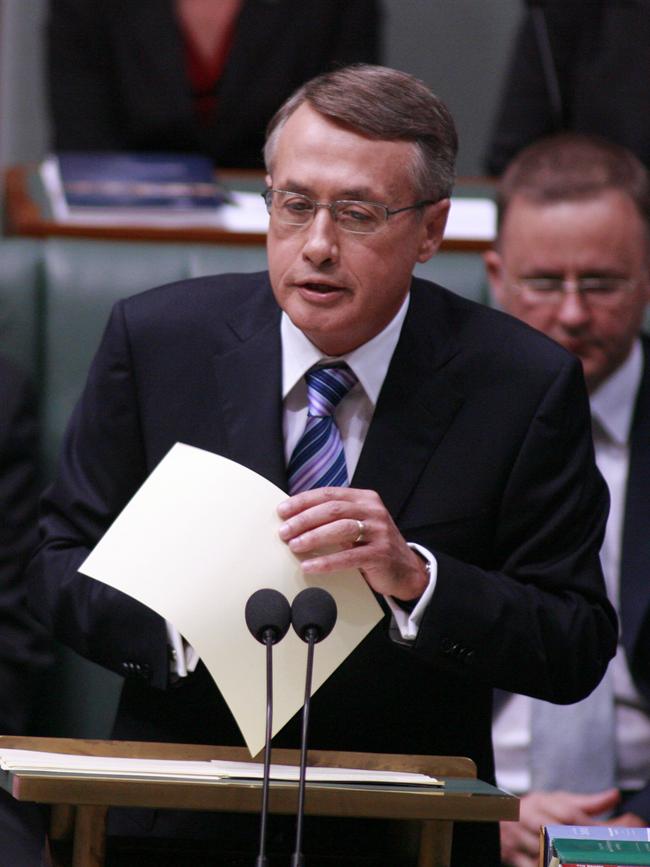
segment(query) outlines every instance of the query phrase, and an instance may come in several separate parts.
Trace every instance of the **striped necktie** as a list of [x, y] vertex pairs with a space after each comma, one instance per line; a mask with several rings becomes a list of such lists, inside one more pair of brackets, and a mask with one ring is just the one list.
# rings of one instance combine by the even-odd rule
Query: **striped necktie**
[[342, 441], [332, 413], [358, 379], [347, 365], [316, 368], [306, 374], [308, 401], [308, 415], [305, 429], [291, 456], [287, 470], [290, 494], [324, 486], [347, 486], [349, 482]]

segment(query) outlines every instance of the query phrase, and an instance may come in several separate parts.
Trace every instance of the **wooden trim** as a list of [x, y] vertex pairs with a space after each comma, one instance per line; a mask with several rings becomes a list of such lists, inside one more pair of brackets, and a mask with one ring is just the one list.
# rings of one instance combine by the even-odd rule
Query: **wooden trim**
[[[221, 244], [248, 246], [259, 246], [266, 244], [266, 233], [235, 232], [211, 227], [162, 227], [123, 225], [71, 225], [44, 218], [37, 204], [30, 196], [27, 183], [28, 174], [33, 167], [22, 165], [16, 165], [5, 169], [5, 200], [6, 234], [38, 238], [55, 237], [68, 237], [107, 240], [148, 241]], [[490, 241], [474, 239], [443, 239], [440, 250], [444, 252], [483, 252], [492, 246]], [[468, 179], [473, 183], [489, 186], [489, 179]], [[233, 177], [242, 177], [244, 172], [234, 172]], [[225, 179], [229, 176], [227, 172], [221, 172]]]

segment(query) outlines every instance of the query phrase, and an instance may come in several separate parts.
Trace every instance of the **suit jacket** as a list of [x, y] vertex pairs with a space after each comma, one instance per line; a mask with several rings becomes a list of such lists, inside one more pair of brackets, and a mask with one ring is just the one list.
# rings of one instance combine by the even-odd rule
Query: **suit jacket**
[[237, 22], [231, 51], [217, 90], [218, 107], [214, 121], [207, 129], [200, 126], [194, 114], [190, 85], [186, 75], [182, 37], [171, 0], [51, 0], [47, 35], [49, 96], [54, 132], [54, 148], [60, 150], [198, 151], [210, 155], [218, 166], [262, 167], [261, 152], [266, 124], [279, 105], [303, 82], [328, 69], [354, 62], [376, 62], [378, 57], [379, 17], [378, 0], [245, 0]]
[[49, 663], [49, 655], [41, 628], [29, 615], [25, 602], [24, 569], [37, 541], [37, 428], [34, 396], [25, 379], [9, 361], [0, 356], [0, 730], [2, 734], [27, 734], [37, 678]]
[[[650, 566], [650, 339], [642, 336], [643, 358], [643, 374], [636, 398], [630, 438], [630, 453], [624, 514], [620, 580], [620, 607], [621, 641], [635, 685], [646, 702], [650, 703], [649, 646], [650, 640], [650, 584], [648, 577]], [[650, 780], [640, 792], [624, 796], [617, 813], [633, 812], [650, 822]], [[498, 693], [495, 697], [495, 711], [499, 711], [509, 699], [509, 693]]]
[[600, 135], [628, 148], [650, 167], [650, 125], [647, 121], [647, 106], [649, 95], [647, 70], [650, 66], [650, 1], [645, 0], [548, 0], [537, 4], [543, 10], [562, 105], [559, 116], [555, 115], [542, 60], [542, 53], [531, 12], [526, 12], [516, 38], [509, 62], [496, 121], [485, 159], [487, 172], [498, 176], [518, 151], [539, 138], [564, 130]]
[[[596, 686], [616, 645], [616, 622], [604, 590], [598, 556], [607, 507], [606, 489], [594, 465], [587, 402], [579, 364], [554, 343], [509, 317], [459, 298], [432, 284], [414, 278], [409, 309], [351, 484], [377, 490], [406, 538], [434, 551], [439, 565], [436, 589], [413, 648], [391, 641], [387, 616], [313, 697], [309, 743], [313, 748], [470, 755], [477, 763], [479, 776], [492, 781], [491, 688], [497, 686], [561, 702], [576, 701]], [[115, 736], [168, 741], [242, 743], [237, 726], [204, 669], [170, 689], [164, 625], [159, 617], [127, 597], [76, 572], [77, 566], [141, 483], [177, 440], [216, 452], [245, 465], [286, 489], [282, 425], [280, 315], [265, 273], [201, 278], [150, 291], [116, 305], [67, 435], [57, 479], [43, 500], [43, 545], [30, 566], [33, 610], [60, 639], [95, 661], [127, 676], [116, 724]], [[498, 863], [497, 840], [486, 827], [469, 831], [476, 848], [463, 864]], [[273, 741], [282, 747], [299, 744], [299, 717], [295, 717]]]
[[[26, 608], [23, 574], [28, 557], [36, 543], [36, 520], [37, 490], [36, 486], [37, 436], [35, 404], [32, 392], [23, 376], [5, 358], [0, 358], [0, 734], [28, 734], [38, 679], [50, 661], [48, 648], [40, 626], [33, 621]], [[17, 802], [2, 791], [0, 795], [0, 838], [2, 842], [2, 858], [16, 867], [31, 867], [40, 863], [45, 837], [45, 821], [37, 805]]]
[[[630, 445], [630, 460], [626, 496], [621, 563], [620, 598], [621, 638], [633, 679], [643, 698], [650, 704], [650, 654], [648, 647], [650, 640], [650, 584], [648, 577], [650, 570], [650, 339], [643, 337], [644, 364], [643, 373], [634, 411]], [[650, 780], [641, 792], [622, 800], [621, 810], [635, 812], [650, 823]]]

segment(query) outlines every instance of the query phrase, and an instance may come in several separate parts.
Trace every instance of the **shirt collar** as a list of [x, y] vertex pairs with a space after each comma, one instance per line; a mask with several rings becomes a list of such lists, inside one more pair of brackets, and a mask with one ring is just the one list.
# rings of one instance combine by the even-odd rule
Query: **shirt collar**
[[319, 363], [337, 360], [345, 361], [357, 377], [369, 400], [375, 406], [403, 325], [409, 305], [410, 293], [407, 294], [397, 314], [381, 332], [364, 344], [347, 354], [334, 358], [324, 355], [291, 321], [283, 310], [281, 318], [282, 362], [282, 396], [283, 400], [306, 372]]
[[636, 339], [627, 358], [590, 396], [591, 413], [611, 440], [624, 446], [629, 440], [637, 393], [641, 382], [643, 362], [640, 340]]

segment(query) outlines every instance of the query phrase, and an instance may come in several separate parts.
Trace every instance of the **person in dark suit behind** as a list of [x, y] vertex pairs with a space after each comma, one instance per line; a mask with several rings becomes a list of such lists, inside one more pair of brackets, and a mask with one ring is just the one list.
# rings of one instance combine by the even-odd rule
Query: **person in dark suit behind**
[[47, 34], [47, 63], [54, 150], [107, 151], [111, 150], [197, 152], [210, 156], [218, 167], [263, 167], [261, 155], [266, 124], [279, 106], [301, 83], [328, 69], [356, 62], [378, 62], [380, 33], [380, 0], [148, 0], [50, 0]]
[[[597, 462], [610, 488], [611, 509], [601, 557], [610, 599], [619, 611], [622, 626], [617, 655], [601, 688], [604, 711], [594, 706], [595, 694], [577, 707], [549, 709], [521, 695], [499, 701], [493, 730], [498, 782], [522, 797], [520, 823], [502, 823], [503, 856], [509, 865], [533, 867], [538, 863], [538, 828], [546, 823], [589, 824], [605, 821], [610, 825], [650, 825], [650, 686], [647, 649], [650, 617], [650, 341], [640, 333], [650, 293], [650, 179], [644, 166], [626, 148], [592, 137], [567, 132], [532, 144], [513, 160], [501, 180], [499, 195], [500, 227], [495, 249], [485, 255], [494, 297], [504, 309], [561, 343], [581, 360], [589, 392]], [[604, 742], [599, 746], [596, 716], [602, 713]], [[588, 736], [573, 725], [584, 717]], [[534, 723], [543, 713], [546, 727], [537, 731]], [[538, 767], [534, 756], [545, 753], [545, 766]]]
[[[116, 304], [69, 428], [56, 480], [42, 501], [42, 545], [29, 566], [33, 609], [44, 624], [79, 653], [126, 675], [114, 733], [119, 738], [242, 744], [235, 721], [201, 663], [186, 678], [170, 672], [167, 625], [136, 601], [78, 573], [77, 567], [147, 476], [177, 440], [218, 453], [249, 467], [292, 494], [280, 508], [279, 534], [312, 575], [358, 567], [386, 612], [383, 620], [313, 696], [309, 746], [321, 749], [471, 756], [483, 780], [494, 780], [490, 729], [493, 686], [566, 704], [584, 697], [599, 682], [616, 645], [616, 620], [604, 589], [598, 555], [607, 509], [606, 489], [594, 464], [586, 395], [580, 365], [571, 354], [509, 317], [412, 276], [414, 264], [428, 260], [440, 246], [449, 207], [457, 142], [453, 120], [442, 102], [421, 82], [405, 73], [381, 67], [357, 65], [315, 78], [290, 98], [270, 123], [266, 146], [269, 273], [198, 278], [149, 291]], [[306, 853], [334, 856], [338, 864], [413, 865], [409, 850], [390, 851], [382, 822], [346, 835], [341, 821], [318, 841], [316, 821], [305, 829]], [[308, 386], [343, 379], [351, 389], [326, 421], [332, 458], [303, 490], [308, 473], [299, 456], [314, 424], [308, 418]], [[191, 837], [209, 833], [233, 842], [234, 820], [152, 813], [115, 817], [112, 830]], [[479, 823], [455, 828], [452, 860], [459, 867], [498, 862], [497, 827]], [[300, 740], [300, 714], [276, 735], [274, 745], [296, 747]]]
[[[36, 683], [51, 660], [42, 631], [29, 615], [25, 603], [24, 567], [36, 543], [37, 479], [37, 426], [33, 395], [24, 378], [6, 358], [0, 356], [0, 735], [28, 734], [33, 710]], [[0, 860], [15, 867], [37, 867], [41, 866], [45, 834], [44, 815], [35, 805], [17, 802], [3, 789], [0, 793]]]
[[628, 148], [650, 168], [650, 124], [647, 120], [647, 106], [650, 95], [647, 70], [650, 66], [650, 0], [528, 0], [508, 65], [501, 98], [485, 159], [487, 173], [499, 176], [516, 153], [539, 138], [563, 131], [601, 135]]

